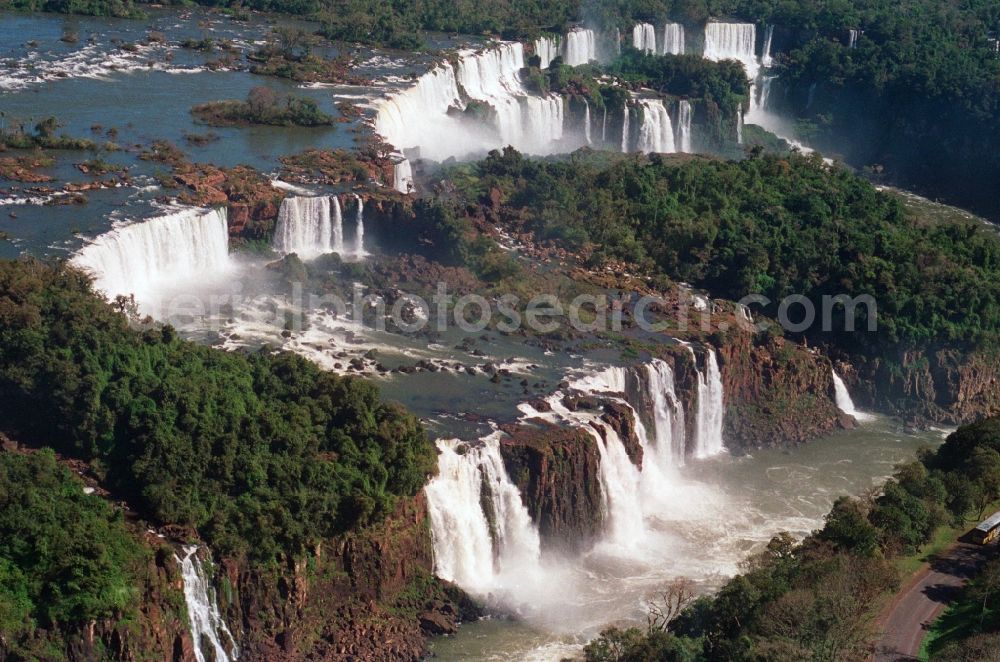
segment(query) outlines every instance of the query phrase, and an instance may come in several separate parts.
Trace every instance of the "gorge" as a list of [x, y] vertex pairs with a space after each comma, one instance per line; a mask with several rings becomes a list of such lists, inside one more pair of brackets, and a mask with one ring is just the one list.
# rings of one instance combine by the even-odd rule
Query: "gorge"
[[[771, 23], [623, 16], [615, 26], [560, 21], [488, 40], [435, 32], [431, 48], [403, 52], [320, 40], [337, 22], [309, 26], [308, 37], [267, 36], [289, 72], [301, 77], [314, 52], [331, 62], [344, 51], [352, 77], [330, 82], [259, 73], [263, 20], [155, 8], [149, 44], [147, 23], [120, 21], [149, 64], [115, 45], [121, 66], [96, 69], [111, 35], [101, 19], [85, 19], [95, 42], [72, 47], [43, 19], [12, 18], [43, 45], [18, 57], [52, 64], [3, 67], [0, 84], [15, 110], [66, 106], [40, 83], [80, 100], [125, 88], [136, 113], [185, 118], [139, 128], [103, 108], [66, 108], [67, 133], [94, 136], [95, 146], [36, 169], [52, 182], [22, 180], [3, 193], [4, 254], [67, 258], [125, 318], [103, 305], [55, 319], [90, 296], [72, 289], [65, 302], [36, 293], [30, 310], [16, 291], [7, 321], [37, 369], [51, 360], [69, 361], [50, 373], [0, 372], [7, 434], [26, 446], [53, 445], [113, 503], [142, 520], [129, 535], [141, 540], [156, 578], [143, 585], [153, 610], [134, 616], [150, 628], [126, 632], [121, 608], [104, 613], [89, 644], [81, 625], [66, 646], [88, 652], [113, 641], [121, 652], [153, 646], [184, 660], [416, 659], [430, 650], [441, 660], [575, 658], [608, 625], [644, 623], [650, 597], [675, 578], [691, 578], [698, 594], [712, 594], [782, 530], [801, 540], [819, 527], [837, 497], [877, 488], [923, 444], [939, 445], [942, 430], [996, 410], [994, 358], [965, 337], [967, 310], [952, 302], [970, 291], [948, 265], [986, 282], [965, 260], [992, 264], [992, 244], [942, 211], [908, 210], [836, 163], [795, 155], [782, 78], [788, 33]], [[772, 295], [812, 275], [818, 297], [827, 285], [867, 287], [869, 272], [890, 273], [882, 253], [898, 256], [885, 287], [910, 298], [889, 317], [899, 354], [867, 336], [858, 343], [754, 327], [777, 316], [776, 308], [736, 302], [755, 287]], [[410, 297], [429, 299], [442, 283], [454, 299], [477, 297], [489, 307], [516, 293], [520, 314], [531, 295], [613, 296], [624, 302], [623, 328], [597, 331], [562, 323], [550, 334], [486, 324], [474, 330], [432, 327], [438, 312], [408, 303]], [[338, 122], [329, 129], [225, 127], [216, 138], [171, 104], [191, 91], [245, 98], [259, 81], [318, 99]], [[51, 401], [65, 406], [103, 409], [29, 425], [26, 404]], [[657, 321], [690, 314], [690, 326], [651, 332], [640, 327], [636, 310], [644, 294]], [[924, 300], [905, 267], [916, 250], [939, 270]], [[903, 314], [926, 305], [963, 344], [912, 340], [944, 337], [943, 327], [925, 328]], [[1, 292], [34, 284], [42, 268], [5, 266]], [[74, 191], [80, 176], [107, 167], [126, 172], [104, 186]], [[726, 82], [726, 61], [737, 61], [746, 74], [737, 93]], [[55, 274], [38, 290], [52, 293], [77, 277]], [[41, 345], [21, 324], [45, 318]], [[113, 117], [125, 149], [107, 147]], [[203, 18], [224, 38], [207, 47]], [[848, 49], [864, 50], [866, 38], [852, 28]], [[12, 50], [24, 39], [3, 27], [0, 36]], [[174, 142], [148, 139], [157, 130]]]

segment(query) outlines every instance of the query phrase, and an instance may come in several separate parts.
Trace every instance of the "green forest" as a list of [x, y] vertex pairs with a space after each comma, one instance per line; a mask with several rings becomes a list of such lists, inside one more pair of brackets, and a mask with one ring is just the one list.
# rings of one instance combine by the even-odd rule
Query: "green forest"
[[[553, 239], [575, 249], [587, 248], [596, 264], [619, 259], [646, 273], [662, 275], [706, 289], [716, 297], [738, 300], [749, 294], [763, 294], [773, 302], [763, 311], [773, 318], [779, 300], [793, 294], [805, 295], [819, 307], [823, 296], [870, 294], [877, 302], [877, 331], [844, 334], [843, 307], [835, 307], [831, 334], [814, 325], [808, 332], [811, 342], [835, 344], [849, 352], [877, 354], [900, 343], [919, 348], [938, 341], [968, 348], [995, 341], [1000, 321], [1000, 240], [978, 221], [940, 222], [910, 215], [898, 199], [878, 191], [863, 178], [814, 157], [754, 154], [741, 161], [669, 156], [632, 157], [579, 153], [563, 159], [531, 160], [508, 148], [475, 165], [455, 167], [451, 175], [468, 201], [485, 200], [491, 189], [502, 191], [507, 221], [544, 239]], [[865, 308], [858, 307], [856, 329], [866, 330]]]
[[0, 262], [0, 412], [6, 432], [17, 439], [87, 461], [106, 486], [153, 524], [175, 524], [195, 530], [219, 553], [266, 562], [283, 555], [295, 555], [324, 538], [382, 519], [393, 507], [396, 497], [415, 495], [436, 468], [436, 453], [419, 421], [400, 407], [380, 401], [377, 388], [367, 381], [336, 376], [295, 355], [264, 350], [246, 355], [217, 350], [179, 339], [171, 326], [148, 325], [135, 329], [126, 315], [94, 295], [88, 278], [70, 269], [29, 260]]
[[[745, 560], [742, 571], [713, 596], [687, 600], [685, 609], [672, 612], [662, 603], [658, 610], [671, 618], [650, 623], [649, 628], [610, 629], [585, 647], [587, 662], [698, 662], [790, 662], [802, 660], [846, 661], [867, 659], [877, 606], [887, 593], [898, 588], [899, 574], [893, 561], [916, 552], [941, 526], [954, 525], [965, 529], [984, 515], [986, 507], [1000, 498], [1000, 419], [993, 418], [958, 429], [936, 452], [927, 451], [917, 460], [899, 467], [880, 494], [859, 498], [842, 497], [834, 503], [822, 528], [797, 545], [789, 534], [778, 534], [764, 551]], [[953, 642], [938, 659], [951, 661], [979, 659], [973, 651], [993, 650], [1000, 635], [994, 633], [985, 646], [981, 637]], [[986, 603], [993, 604], [1000, 596], [1000, 584], [995, 583], [986, 590]], [[995, 615], [983, 629], [996, 633], [1000, 624]], [[676, 603], [677, 590], [666, 595]]]

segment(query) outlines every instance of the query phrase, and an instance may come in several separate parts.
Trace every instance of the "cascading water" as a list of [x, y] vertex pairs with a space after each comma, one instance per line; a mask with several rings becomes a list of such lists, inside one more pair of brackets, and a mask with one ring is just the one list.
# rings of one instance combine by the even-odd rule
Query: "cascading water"
[[[457, 68], [446, 62], [420, 77], [414, 86], [376, 103], [375, 131], [398, 149], [418, 151], [421, 158], [441, 161], [451, 157], [463, 157], [508, 145], [528, 154], [546, 154], [558, 148], [557, 142], [563, 138], [564, 99], [557, 95], [530, 95], [521, 83], [520, 72], [524, 65], [524, 50], [522, 44], [504, 42], [479, 51], [465, 51], [459, 54]], [[481, 126], [467, 118], [448, 113], [450, 109], [465, 110], [467, 100], [485, 104], [492, 109], [493, 126]], [[569, 37], [573, 35], [574, 49], [590, 58], [593, 32], [578, 30], [567, 36], [567, 49]], [[459, 86], [467, 94], [464, 98], [460, 95]]]
[[685, 153], [692, 153], [691, 133], [692, 115], [692, 110], [689, 100], [683, 99], [678, 102], [678, 135], [679, 151]]
[[633, 47], [641, 51], [654, 54], [657, 52], [655, 27], [647, 23], [638, 23], [633, 28]]
[[706, 59], [717, 61], [729, 59], [741, 62], [751, 80], [755, 79], [758, 71], [758, 64], [756, 58], [756, 33], [754, 24], [710, 22], [706, 24], [704, 36], [704, 55]]
[[540, 59], [540, 68], [547, 69], [550, 65], [551, 61], [560, 55], [560, 41], [558, 36], [544, 36], [534, 41], [534, 52]]
[[743, 144], [743, 129], [744, 121], [742, 107], [737, 109], [736, 131], [737, 135], [737, 144]]
[[[521, 500], [520, 494], [507, 475], [500, 452], [498, 439], [494, 434], [475, 444], [466, 444], [457, 440], [442, 440], [437, 443], [440, 453], [438, 463], [440, 473], [425, 487], [435, 551], [435, 571], [437, 575], [481, 596], [507, 588], [527, 578], [532, 568], [537, 568], [540, 557], [540, 541], [538, 532]], [[482, 505], [485, 490], [493, 510], [492, 517], [487, 517]]]
[[565, 45], [563, 57], [565, 65], [572, 66], [577, 66], [582, 65], [597, 59], [596, 46], [596, 35], [594, 31], [589, 29], [577, 28], [569, 32], [565, 38]]
[[863, 30], [855, 29], [850, 29], [848, 36], [848, 49], [854, 49], [857, 47], [857, 43], [859, 36], [865, 32]]
[[96, 238], [75, 254], [70, 263], [94, 276], [94, 287], [111, 298], [120, 294], [133, 294], [140, 303], [156, 293], [162, 287], [226, 273], [231, 267], [228, 249], [227, 210], [191, 208], [143, 221], [120, 226]]
[[276, 251], [287, 254], [296, 253], [301, 259], [311, 259], [323, 254], [334, 252], [343, 253], [342, 217], [339, 202], [336, 197], [321, 196], [323, 197], [291, 197], [283, 199], [279, 212], [273, 243], [273, 247]]
[[643, 109], [643, 120], [639, 132], [639, 151], [646, 153], [671, 153], [675, 151], [674, 136], [671, 120], [662, 100], [658, 99], [644, 99], [639, 102]]
[[696, 421], [694, 457], [704, 458], [721, 453], [724, 449], [722, 434], [724, 407], [721, 375], [714, 350], [706, 350], [705, 369], [698, 374], [698, 397]]
[[355, 199], [357, 204], [356, 217], [355, 243], [354, 252], [355, 256], [362, 256], [366, 255], [364, 244], [364, 204], [362, 199], [359, 195], [355, 194]]
[[404, 158], [394, 164], [394, 189], [398, 192], [405, 194], [410, 193], [413, 188], [413, 176], [412, 167], [408, 159]]
[[767, 25], [765, 28], [765, 33], [762, 56], [761, 57], [761, 65], [766, 68], [770, 67], [772, 63], [771, 50], [773, 38], [774, 25]]
[[[199, 662], [210, 660], [217, 662], [227, 662], [238, 659], [239, 654], [234, 638], [220, 613], [215, 597], [215, 593], [197, 555], [198, 547], [192, 545], [183, 547], [184, 557], [174, 556], [181, 568], [183, 580], [183, 588], [194, 649], [195, 659]], [[204, 647], [208, 648], [208, 655], [204, 652]]]
[[684, 462], [686, 451], [685, 413], [682, 404], [675, 391], [673, 369], [661, 359], [653, 359], [646, 367], [649, 397], [652, 404], [656, 453], [660, 465], [682, 466]]
[[607, 108], [606, 104], [603, 110], [602, 127], [601, 137], [602, 143], [606, 143], [607, 116]]
[[630, 111], [627, 101], [623, 108], [623, 122], [621, 142], [621, 152], [625, 153], [629, 152], [630, 124]]
[[834, 388], [834, 393], [836, 406], [844, 413], [849, 415], [860, 421], [869, 420], [872, 416], [857, 409], [842, 378], [837, 374], [836, 370], [832, 370], [832, 377]]
[[667, 23], [664, 27], [664, 35], [662, 48], [660, 52], [663, 54], [673, 54], [677, 55], [684, 54], [685, 50], [685, 35], [683, 25], [678, 23]]

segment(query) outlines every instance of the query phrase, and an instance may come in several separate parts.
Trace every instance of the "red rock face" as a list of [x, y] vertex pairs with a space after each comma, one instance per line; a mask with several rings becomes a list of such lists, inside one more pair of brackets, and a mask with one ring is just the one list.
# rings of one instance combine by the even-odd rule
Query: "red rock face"
[[420, 660], [426, 653], [426, 635], [455, 632], [462, 610], [449, 598], [450, 590], [432, 576], [433, 560], [426, 505], [423, 494], [399, 503], [395, 514], [374, 528], [333, 539], [312, 550], [308, 559], [273, 569], [251, 569], [231, 559], [221, 563], [221, 573], [233, 588], [232, 601], [219, 604], [228, 621], [242, 631], [240, 659], [260, 662], [310, 660]]
[[500, 448], [508, 474], [517, 485], [531, 517], [537, 523], [544, 545], [572, 549], [587, 548], [602, 531], [603, 521], [599, 467], [600, 455], [593, 437], [583, 429], [565, 428], [540, 422], [538, 427], [524, 425], [508, 426], [503, 429], [511, 436], [502, 439]]

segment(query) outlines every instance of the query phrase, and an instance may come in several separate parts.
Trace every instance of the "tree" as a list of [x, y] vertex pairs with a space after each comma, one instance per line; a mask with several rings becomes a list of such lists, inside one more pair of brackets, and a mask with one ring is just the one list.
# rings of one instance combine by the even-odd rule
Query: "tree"
[[669, 624], [696, 598], [696, 587], [693, 581], [687, 578], [679, 577], [671, 581], [659, 593], [656, 598], [648, 602], [647, 626], [649, 630], [661, 630], [665, 631], [669, 629]]

